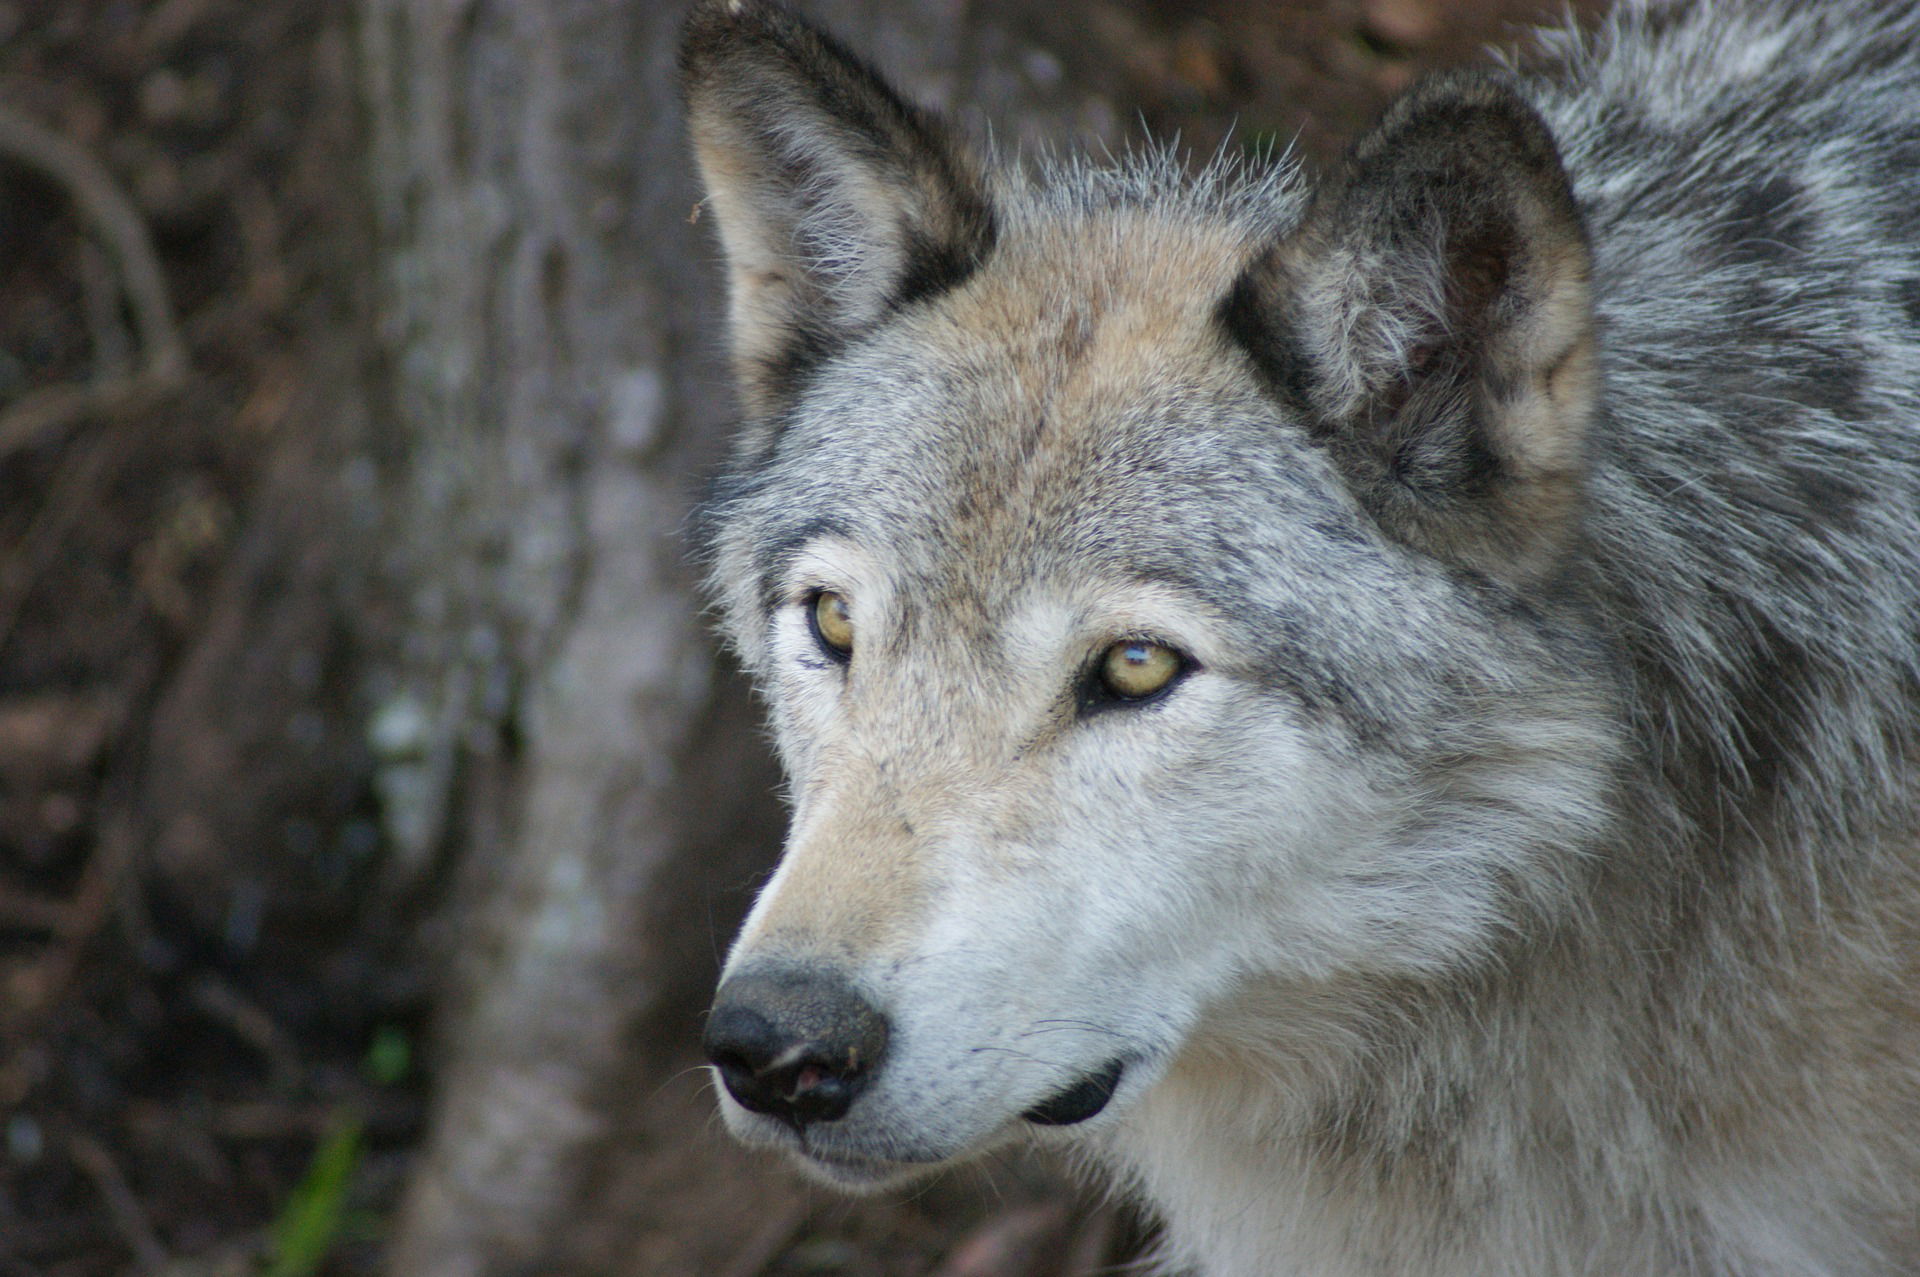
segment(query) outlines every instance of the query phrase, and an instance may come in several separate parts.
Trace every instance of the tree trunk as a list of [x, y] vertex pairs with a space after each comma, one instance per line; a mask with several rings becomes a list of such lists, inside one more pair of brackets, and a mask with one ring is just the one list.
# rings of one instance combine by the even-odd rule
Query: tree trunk
[[[602, 1129], [602, 1093], [638, 1021], [686, 978], [647, 925], [650, 902], [703, 818], [684, 778], [721, 685], [676, 538], [694, 472], [712, 457], [717, 413], [694, 395], [683, 352], [710, 317], [687, 264], [694, 254], [653, 251], [691, 205], [669, 125], [672, 15], [659, 6], [593, 2], [527, 6], [368, 0], [361, 25], [383, 261], [382, 335], [391, 356], [390, 579], [406, 639], [375, 720], [382, 789], [403, 888], [428, 874], [443, 849], [455, 856], [447, 951], [453, 966], [441, 1013], [442, 1071], [431, 1131], [396, 1233], [391, 1271], [416, 1275], [502, 1271], [537, 1260], [572, 1201], [578, 1165]], [[760, 775], [736, 741], [720, 742], [750, 778]]]

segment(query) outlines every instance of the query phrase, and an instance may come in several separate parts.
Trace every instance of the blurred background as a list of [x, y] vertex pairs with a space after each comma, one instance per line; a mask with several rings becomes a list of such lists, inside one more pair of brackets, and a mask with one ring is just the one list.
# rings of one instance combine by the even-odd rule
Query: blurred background
[[[1040, 1160], [1011, 1156], [891, 1199], [851, 1205], [731, 1146], [718, 1128], [695, 1044], [719, 955], [780, 840], [776, 783], [746, 690], [709, 635], [678, 531], [729, 431], [714, 244], [695, 211], [671, 73], [680, 5], [650, 0], [15, 0], [0, 3], [0, 1277], [142, 1275], [924, 1274], [1022, 1277], [1103, 1271], [1150, 1243], [1150, 1227]], [[920, 96], [1007, 145], [1120, 147], [1150, 131], [1194, 148], [1291, 146], [1318, 166], [1419, 71], [1511, 44], [1553, 4], [1514, 0], [810, 0], [804, 6]]]

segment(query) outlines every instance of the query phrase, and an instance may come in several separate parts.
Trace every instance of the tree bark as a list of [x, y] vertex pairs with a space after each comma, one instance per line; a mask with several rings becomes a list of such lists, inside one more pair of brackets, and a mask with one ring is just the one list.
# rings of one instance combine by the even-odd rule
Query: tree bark
[[603, 1091], [636, 1022], [685, 980], [645, 927], [649, 903], [700, 819], [680, 781], [721, 685], [676, 537], [694, 473], [712, 458], [717, 412], [690, 387], [684, 352], [710, 318], [684, 253], [656, 252], [663, 227], [678, 227], [692, 204], [669, 125], [672, 15], [662, 7], [597, 1], [532, 5], [371, 0], [362, 6], [361, 37], [383, 265], [382, 337], [391, 358], [388, 567], [405, 639], [375, 717], [383, 796], [402, 889], [429, 875], [441, 851], [454, 857], [447, 952], [453, 964], [441, 1011], [442, 1068], [431, 1131], [396, 1231], [391, 1271], [417, 1275], [506, 1271], [537, 1260], [571, 1201], [578, 1163], [602, 1132]]

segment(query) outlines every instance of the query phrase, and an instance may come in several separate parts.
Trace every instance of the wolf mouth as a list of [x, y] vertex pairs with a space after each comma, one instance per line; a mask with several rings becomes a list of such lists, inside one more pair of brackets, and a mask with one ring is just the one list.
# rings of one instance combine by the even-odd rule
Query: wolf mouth
[[1096, 1072], [1085, 1077], [1022, 1114], [1023, 1119], [1038, 1125], [1055, 1126], [1069, 1126], [1088, 1120], [1103, 1110], [1112, 1098], [1125, 1070], [1125, 1061], [1116, 1058]]

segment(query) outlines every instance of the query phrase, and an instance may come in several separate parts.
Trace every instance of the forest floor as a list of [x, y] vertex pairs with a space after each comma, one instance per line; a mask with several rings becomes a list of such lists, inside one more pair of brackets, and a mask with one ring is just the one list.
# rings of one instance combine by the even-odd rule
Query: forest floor
[[[283, 1273], [325, 1233], [335, 1273], [374, 1271], [378, 1205], [394, 1197], [421, 1127], [423, 1077], [409, 1064], [423, 993], [366, 890], [380, 850], [345, 627], [334, 612], [329, 547], [294, 537], [302, 468], [328, 464], [315, 450], [330, 368], [355, 354], [334, 335], [355, 309], [356, 173], [347, 42], [318, 6], [227, 0], [0, 4], [0, 96], [9, 146], [0, 174], [0, 1274]], [[87, 208], [127, 202], [148, 234], [168, 296], [151, 298], [124, 245]], [[350, 1194], [326, 1193], [324, 1151], [354, 1167]], [[175, 329], [190, 368], [155, 364]], [[301, 1216], [314, 1203], [348, 1213], [339, 1226]], [[34, 124], [72, 145], [46, 154]]]
[[[334, 7], [283, 0], [0, 2], [0, 1277], [369, 1273], [423, 1124], [431, 1079], [420, 1050], [429, 992], [417, 934], [420, 906], [378, 890], [381, 845], [353, 632], [339, 609], [366, 605], [327, 538], [303, 536], [302, 477], [348, 462], [336, 393], [364, 357], [363, 210], [350, 37]], [[1035, 19], [1036, 38], [1120, 65], [1145, 124], [1209, 152], [1236, 123], [1237, 144], [1290, 143], [1323, 162], [1421, 68], [1463, 60], [1549, 6], [1524, 0], [1084, 0]], [[725, 1184], [685, 1181], [672, 1134], [629, 1177], [690, 1231], [732, 1213], [754, 1225], [727, 1237], [724, 1265], [694, 1268], [683, 1238], [641, 1235], [621, 1243], [668, 1271], [756, 1274], [1035, 1274], [1091, 1270], [1134, 1251], [1139, 1225], [1092, 1203], [1009, 1195], [985, 1216], [936, 1189], [901, 1206], [844, 1208], [802, 1191], [742, 1209]], [[169, 295], [160, 300], [92, 213], [100, 199], [126, 201], [144, 226]], [[36, 122], [82, 154], [36, 152]]]

